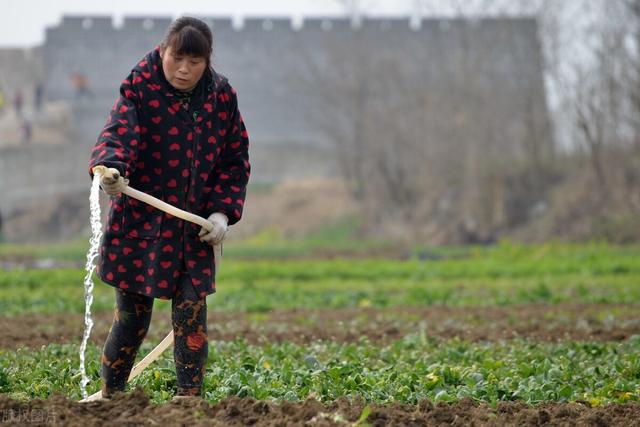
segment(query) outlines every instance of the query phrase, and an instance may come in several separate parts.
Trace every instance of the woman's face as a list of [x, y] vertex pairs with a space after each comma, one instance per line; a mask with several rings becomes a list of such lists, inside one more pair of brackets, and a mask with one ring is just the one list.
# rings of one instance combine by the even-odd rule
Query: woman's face
[[200, 57], [196, 57], [189, 55], [179, 55], [174, 53], [170, 45], [161, 54], [163, 71], [166, 79], [174, 88], [183, 91], [189, 91], [195, 87], [205, 71], [207, 64], [206, 58]]

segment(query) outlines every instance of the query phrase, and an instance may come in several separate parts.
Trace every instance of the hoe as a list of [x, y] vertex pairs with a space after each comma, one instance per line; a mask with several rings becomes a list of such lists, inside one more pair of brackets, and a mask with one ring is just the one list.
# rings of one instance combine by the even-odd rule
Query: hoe
[[[144, 202], [154, 207], [181, 219], [197, 224], [209, 231], [212, 229], [211, 223], [203, 217], [198, 216], [177, 208], [152, 196], [127, 186], [123, 192], [129, 196]], [[158, 345], [137, 364], [133, 368], [127, 381], [130, 381], [137, 376], [150, 364], [154, 361], [173, 343], [175, 337], [172, 330]], [[104, 177], [103, 179], [117, 179], [118, 177], [113, 174], [104, 166], [100, 165], [93, 168], [94, 174]], [[216, 271], [218, 271], [222, 254], [222, 246], [217, 244], [214, 248], [214, 259]], [[101, 399], [101, 391], [98, 392], [80, 401], [87, 402]]]

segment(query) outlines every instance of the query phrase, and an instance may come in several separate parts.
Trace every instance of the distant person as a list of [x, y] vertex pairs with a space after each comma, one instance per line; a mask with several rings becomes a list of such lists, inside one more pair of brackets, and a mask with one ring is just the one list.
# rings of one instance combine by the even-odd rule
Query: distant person
[[44, 89], [42, 82], [35, 85], [34, 98], [34, 104], [35, 110], [39, 112], [41, 110], [43, 101]]
[[[101, 246], [97, 275], [106, 283], [115, 287], [116, 312], [102, 355], [102, 397], [109, 398], [115, 391], [123, 391], [139, 348], [149, 328], [154, 299], [172, 299], [172, 322], [175, 339], [174, 353], [177, 381], [176, 396], [203, 396], [203, 380], [208, 353], [206, 296], [215, 292], [216, 273], [212, 246], [222, 243], [229, 227], [241, 219], [250, 171], [247, 131], [238, 107], [237, 93], [225, 77], [211, 67], [212, 33], [207, 24], [196, 18], [182, 17], [172, 22], [162, 41], [134, 66], [130, 74], [121, 82], [119, 98], [116, 102], [92, 152], [89, 168], [100, 165], [116, 169], [119, 175], [115, 181], [101, 183], [103, 190], [113, 197], [108, 222]], [[211, 232], [146, 205], [122, 194], [127, 184], [177, 207], [208, 219], [214, 228]]]
[[22, 140], [23, 143], [30, 143], [32, 139], [32, 124], [30, 120], [24, 119], [21, 126]]
[[84, 74], [80, 72], [76, 72], [70, 76], [71, 81], [74, 88], [74, 97], [77, 99], [88, 97], [92, 94], [91, 93], [89, 87], [89, 83], [87, 78]]
[[18, 117], [22, 117], [23, 100], [23, 96], [21, 91], [19, 89], [14, 95], [13, 103], [15, 112]]
[[0, 114], [4, 111], [5, 101], [5, 94], [3, 90], [1, 88], [0, 91]]

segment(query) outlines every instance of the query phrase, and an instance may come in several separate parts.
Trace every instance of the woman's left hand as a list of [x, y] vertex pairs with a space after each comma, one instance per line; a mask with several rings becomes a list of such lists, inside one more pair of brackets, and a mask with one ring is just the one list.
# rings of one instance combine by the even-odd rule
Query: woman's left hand
[[222, 242], [226, 236], [228, 229], [228, 217], [221, 213], [217, 212], [209, 215], [208, 221], [212, 223], [213, 227], [211, 231], [207, 231], [204, 227], [200, 230], [199, 235], [201, 240], [207, 242], [213, 246], [222, 243]]

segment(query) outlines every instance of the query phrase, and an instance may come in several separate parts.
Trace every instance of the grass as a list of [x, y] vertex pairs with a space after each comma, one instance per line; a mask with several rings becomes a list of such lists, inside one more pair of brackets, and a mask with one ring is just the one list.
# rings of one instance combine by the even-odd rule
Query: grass
[[75, 261], [84, 262], [86, 258], [86, 253], [88, 249], [88, 238], [86, 239], [78, 239], [66, 242], [58, 243], [42, 243], [38, 244], [34, 243], [0, 243], [0, 259], [22, 259], [26, 258], [47, 259], [66, 261]]

